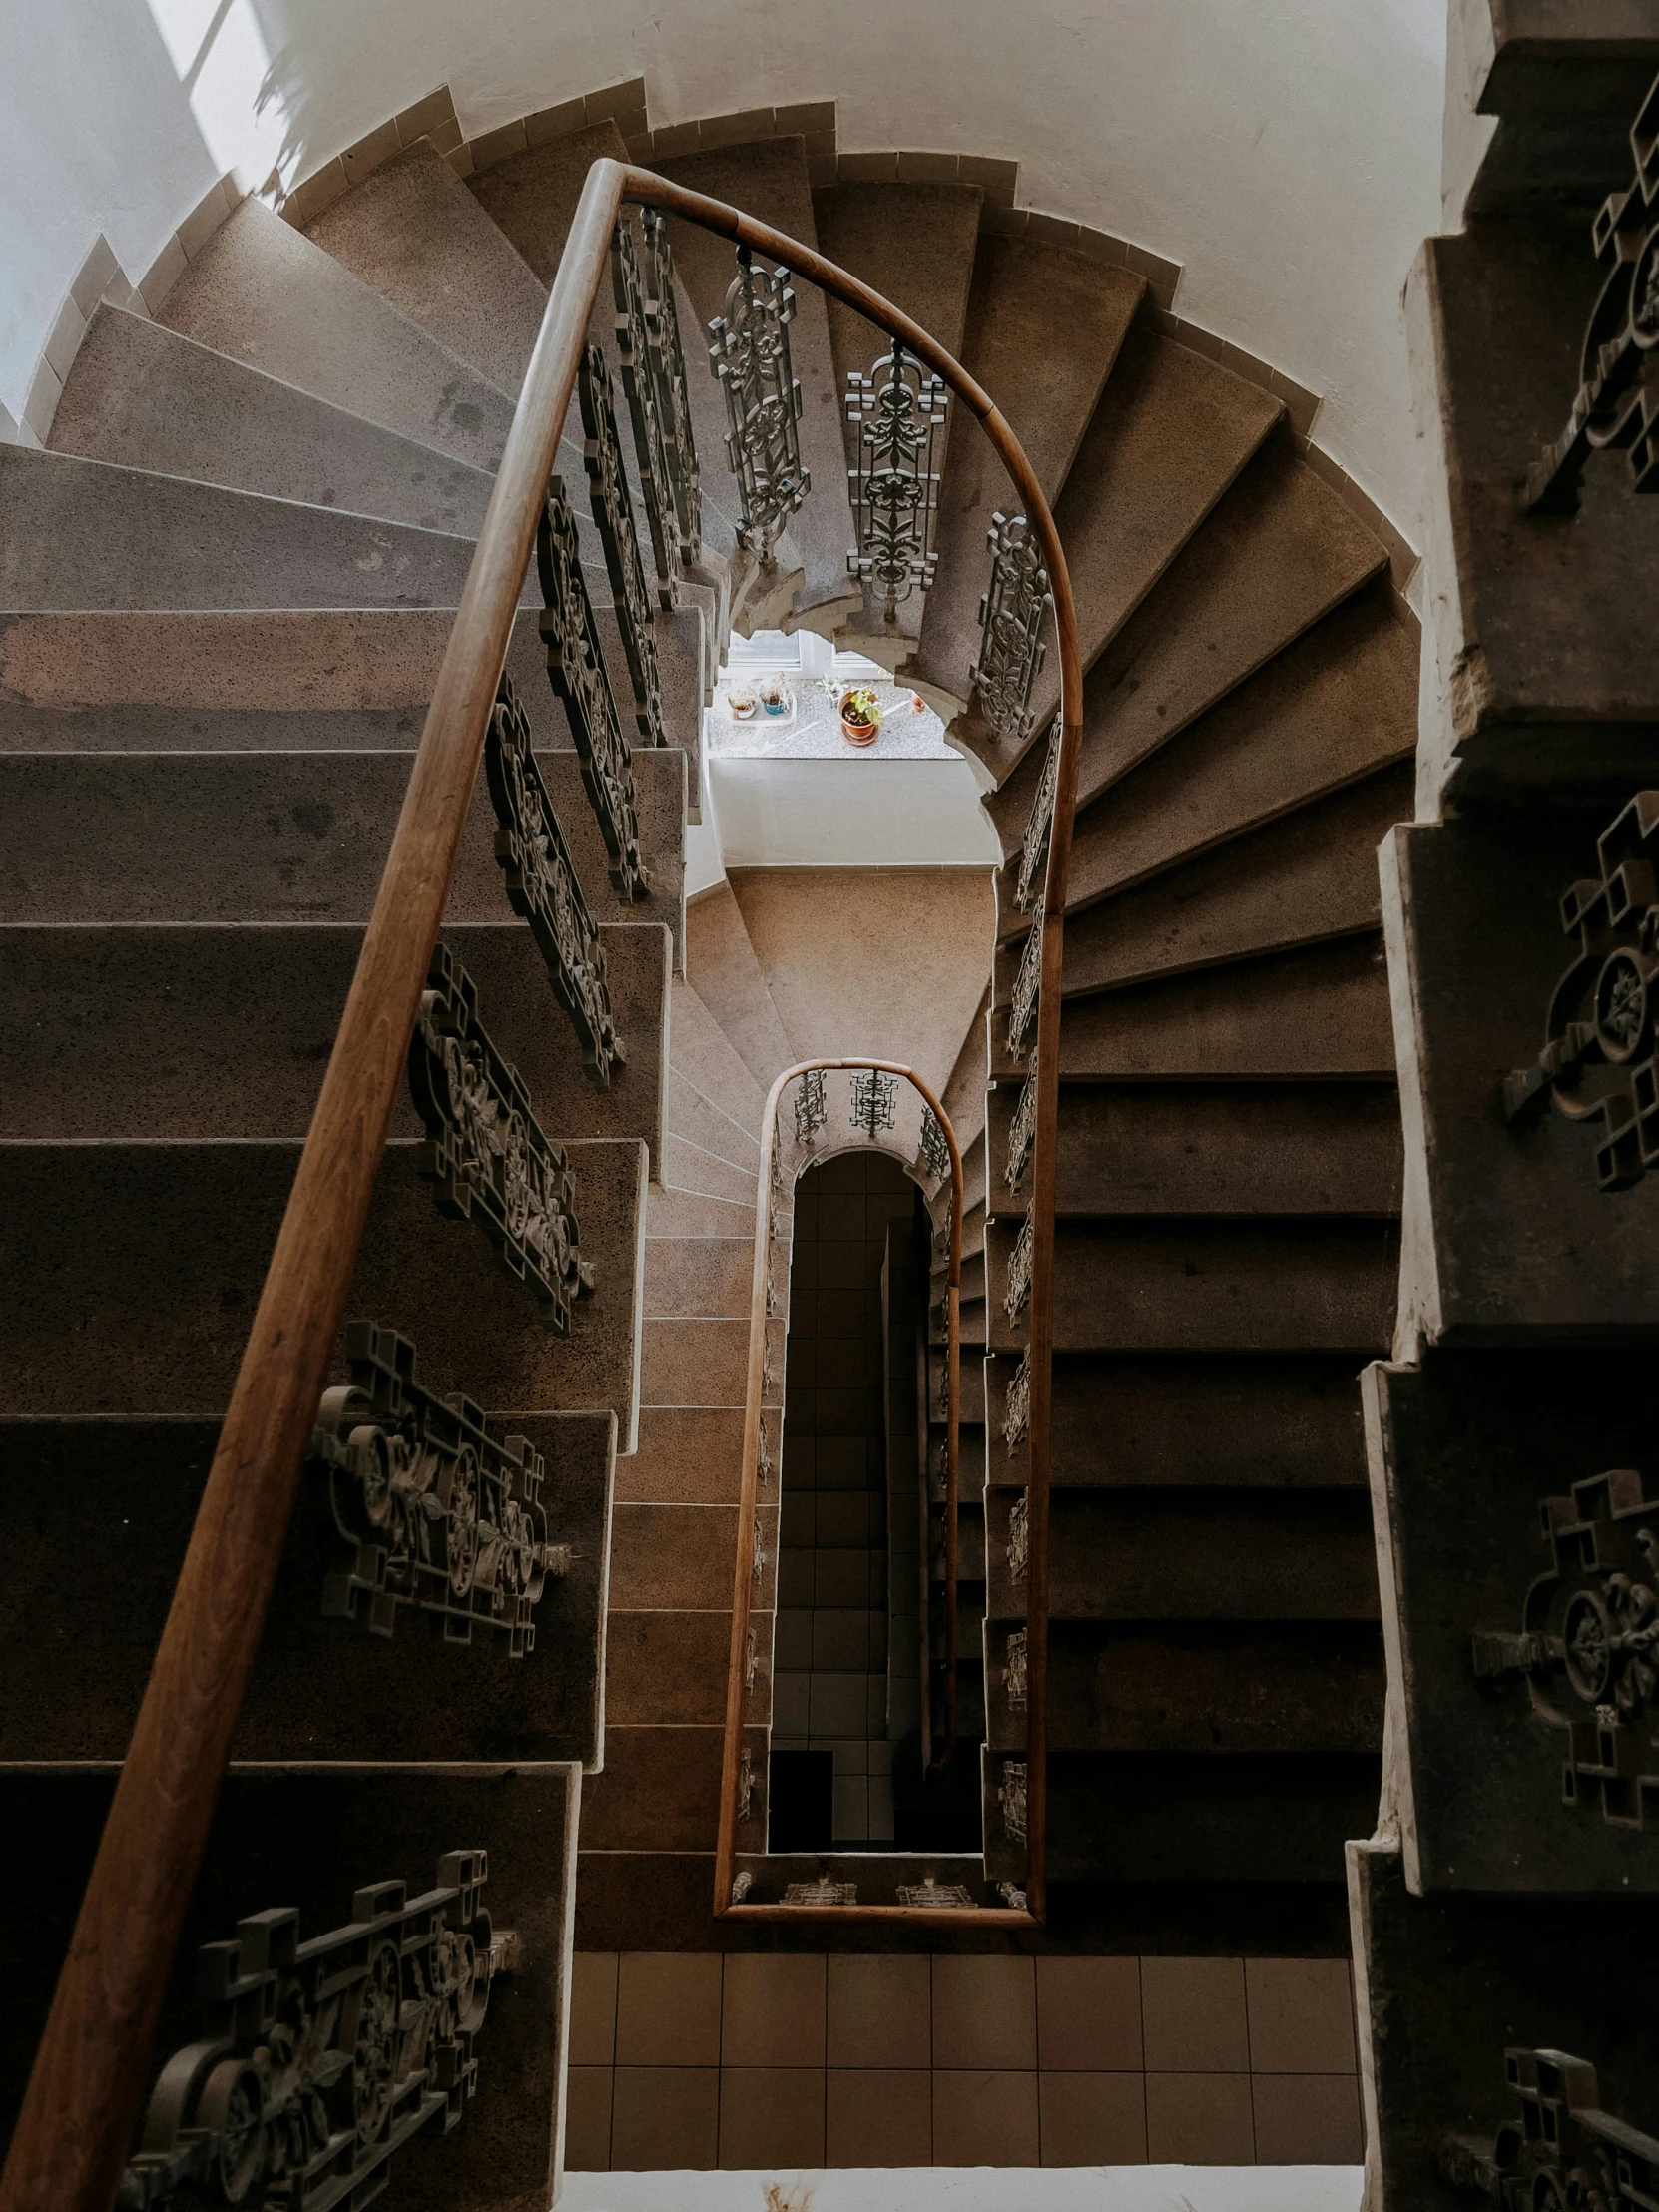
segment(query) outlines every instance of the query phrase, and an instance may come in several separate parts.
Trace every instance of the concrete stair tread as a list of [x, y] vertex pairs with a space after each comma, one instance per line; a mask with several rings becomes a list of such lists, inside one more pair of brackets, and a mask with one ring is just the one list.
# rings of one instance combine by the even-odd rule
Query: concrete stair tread
[[475, 538], [494, 481], [488, 474], [134, 313], [105, 305], [97, 309], [65, 383], [48, 442], [53, 451]]
[[431, 445], [472, 467], [493, 471], [499, 462], [514, 408], [510, 397], [449, 351], [316, 245], [253, 198], [248, 198], [198, 254], [170, 292], [158, 320], [187, 336], [406, 436]]
[[[979, 243], [961, 352], [962, 363], [998, 404], [1028, 454], [1050, 505], [1057, 499], [1145, 289], [1144, 279], [1125, 269], [1096, 263], [1063, 249], [986, 234]], [[940, 492], [939, 566], [925, 609], [913, 673], [952, 696], [965, 699], [979, 640], [978, 604], [989, 574], [988, 532], [992, 513], [1020, 511], [1013, 483], [981, 433], [965, 428], [952, 443]]]
[[673, 1134], [752, 1175], [758, 1171], [759, 1149], [755, 1140], [714, 1102], [706, 1097], [689, 1079], [670, 1066], [666, 1085], [668, 1125]]
[[754, 1236], [755, 1219], [753, 1192], [747, 1201], [727, 1199], [719, 1195], [676, 1188], [653, 1188], [648, 1195], [647, 1227], [648, 1237], [691, 1236]]
[[670, 1054], [671, 1065], [693, 1083], [753, 1138], [759, 1140], [766, 1096], [690, 983], [681, 979], [674, 986]]
[[671, 1131], [664, 1144], [664, 1181], [671, 1191], [727, 1200], [753, 1208], [756, 1185], [755, 1170], [745, 1170]]
[[501, 390], [517, 396], [541, 325], [549, 289], [429, 141], [420, 143], [379, 167], [305, 226], [313, 243]]
[[645, 1250], [645, 1316], [647, 1320], [695, 1318], [749, 1318], [753, 1272], [753, 1235], [664, 1237], [647, 1235]]
[[730, 882], [726, 880], [701, 894], [687, 911], [687, 978], [764, 1095], [778, 1073], [798, 1058], [775, 1005]]
[[985, 1095], [988, 1070], [988, 1019], [990, 1008], [990, 994], [988, 986], [963, 1036], [962, 1044], [941, 1096], [941, 1102], [956, 1132], [958, 1143], [964, 1150], [984, 1124], [986, 1109]]

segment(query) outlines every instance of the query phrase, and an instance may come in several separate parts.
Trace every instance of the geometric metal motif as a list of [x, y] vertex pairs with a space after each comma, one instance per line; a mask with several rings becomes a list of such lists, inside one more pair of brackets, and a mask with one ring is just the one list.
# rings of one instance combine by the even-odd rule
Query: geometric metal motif
[[880, 1129], [894, 1128], [897, 1078], [880, 1070], [853, 1072], [849, 1087], [851, 1107], [849, 1119], [852, 1126], [862, 1128], [872, 1141]]
[[941, 1181], [950, 1175], [951, 1169], [950, 1151], [941, 1125], [930, 1107], [924, 1106], [920, 1130], [919, 1155], [925, 1172], [932, 1180]]
[[504, 1061], [477, 1019], [475, 984], [441, 942], [434, 951], [409, 1050], [408, 1072], [413, 1103], [428, 1133], [417, 1154], [417, 1173], [436, 1184], [437, 1209], [452, 1218], [476, 1218], [509, 1274], [527, 1283], [544, 1306], [547, 1325], [562, 1335], [569, 1329], [571, 1303], [594, 1290], [594, 1268], [580, 1258], [574, 1184], [564, 1149], [549, 1141], [534, 1118], [529, 1092], [516, 1069]]
[[1025, 1580], [1028, 1566], [1029, 1489], [1022, 1489], [1011, 1503], [1005, 1554], [1008, 1574], [1011, 1581], [1017, 1582]]
[[854, 1905], [857, 1898], [857, 1886], [852, 1883], [839, 1883], [829, 1880], [827, 1873], [814, 1882], [788, 1884], [783, 1903], [792, 1906], [835, 1907]]
[[1023, 1843], [1027, 1837], [1027, 1767], [1025, 1761], [1004, 1761], [1001, 1784], [997, 1793], [1001, 1804], [1004, 1829], [1010, 1840]]
[[1037, 1100], [1037, 1078], [1036, 1063], [1034, 1059], [1020, 1094], [1009, 1130], [1007, 1163], [1005, 1181], [1010, 1192], [1017, 1190], [1029, 1161], [1034, 1143]]
[[799, 1079], [794, 1102], [796, 1138], [798, 1143], [805, 1144], [827, 1124], [826, 1088], [827, 1071], [821, 1068], [807, 1070]]
[[1521, 498], [1522, 508], [1539, 513], [1574, 513], [1591, 451], [1628, 449], [1632, 490], [1639, 492], [1659, 491], [1659, 394], [1645, 374], [1650, 353], [1659, 341], [1659, 227], [1649, 215], [1659, 190], [1656, 136], [1659, 132], [1659, 83], [1650, 88], [1630, 135], [1636, 170], [1629, 187], [1608, 197], [1593, 222], [1590, 239], [1596, 257], [1610, 263], [1609, 275], [1590, 316], [1581, 356], [1579, 386], [1564, 430], [1528, 470]]
[[709, 323], [711, 369], [722, 386], [728, 410], [727, 453], [738, 487], [741, 514], [735, 531], [741, 543], [769, 563], [775, 538], [810, 490], [810, 472], [802, 463], [798, 425], [802, 407], [801, 386], [793, 376], [788, 328], [797, 304], [786, 269], [757, 265], [749, 247], [737, 247], [737, 274], [726, 295], [723, 313]]
[[1461, 2135], [1445, 2138], [1439, 2153], [1440, 2172], [1456, 2187], [1483, 2195], [1502, 2212], [1646, 2212], [1659, 2201], [1659, 2139], [1601, 2109], [1595, 2066], [1560, 2050], [1511, 2048], [1505, 2052], [1505, 2072], [1519, 2103], [1519, 2114], [1501, 2124], [1491, 2142]]
[[1012, 1457], [1028, 1433], [1030, 1377], [1030, 1351], [1028, 1346], [1021, 1356], [1005, 1394], [1003, 1434], [1007, 1454]]
[[702, 556], [699, 464], [695, 447], [687, 373], [677, 314], [673, 262], [666, 217], [661, 210], [642, 209], [640, 267], [645, 322], [655, 391], [657, 419], [666, 453], [673, 498], [679, 557], [683, 568], [695, 567]]
[[926, 1875], [919, 1884], [896, 1886], [896, 1898], [901, 1906], [914, 1909], [963, 1909], [972, 1907], [973, 1900], [967, 1888], [959, 1884], [940, 1884], [933, 1875]]
[[1010, 1632], [1007, 1639], [1004, 1689], [1007, 1705], [1013, 1710], [1023, 1710], [1027, 1701], [1027, 1631], [1023, 1628]]
[[650, 874], [641, 864], [631, 752], [619, 719], [582, 568], [576, 523], [561, 478], [551, 476], [537, 531], [537, 565], [544, 606], [538, 625], [546, 650], [549, 681], [565, 710], [587, 789], [610, 859], [610, 876], [619, 898], [628, 903], [650, 891]]
[[1040, 875], [1045, 865], [1055, 801], [1063, 727], [1062, 715], [1057, 712], [1051, 728], [1048, 751], [1024, 836], [1014, 891], [1014, 903], [1019, 910], [1027, 911], [1038, 892]]
[[1576, 881], [1561, 899], [1562, 931], [1579, 936], [1579, 953], [1559, 980], [1550, 1003], [1544, 1047], [1533, 1067], [1510, 1074], [1503, 1086], [1503, 1108], [1511, 1123], [1533, 1116], [1552, 1098], [1559, 1111], [1573, 1120], [1601, 1120], [1608, 1134], [1596, 1150], [1597, 1177], [1604, 1192], [1632, 1187], [1659, 1164], [1659, 791], [1640, 791], [1597, 841], [1600, 877]]
[[385, 2186], [391, 2156], [414, 2134], [447, 2135], [461, 2120], [478, 2078], [473, 2042], [485, 2017], [493, 1975], [517, 1962], [513, 1934], [494, 1935], [480, 1897], [488, 1874], [485, 1851], [447, 1853], [438, 1863], [436, 1887], [411, 1899], [402, 1881], [380, 1881], [355, 1893], [351, 1923], [301, 1942], [296, 1909], [271, 1909], [239, 1922], [235, 1938], [203, 1945], [196, 1966], [203, 2035], [170, 2056], [152, 2093], [139, 2149], [126, 2167], [116, 2201], [131, 2212], [145, 2212], [187, 2190], [191, 2200], [307, 2212], [365, 2205]]
[[584, 1068], [598, 1089], [608, 1089], [613, 1063], [626, 1062], [626, 1051], [614, 1028], [605, 946], [587, 905], [535, 755], [529, 719], [508, 676], [502, 674], [486, 740], [486, 775], [497, 819], [495, 857], [503, 868], [509, 904], [528, 923], [545, 960], [556, 995], [570, 1015], [582, 1047]]
[[655, 369], [645, 282], [634, 227], [624, 211], [613, 230], [612, 265], [615, 324], [625, 396], [628, 402], [658, 585], [658, 601], [666, 611], [674, 605], [675, 566], [672, 549], [677, 536], [674, 511], [673, 468], [660, 407], [660, 385]]
[[1008, 1260], [1005, 1287], [1004, 1310], [1010, 1324], [1017, 1321], [1030, 1296], [1034, 1222], [1033, 1209], [1028, 1209]]
[[392, 1636], [399, 1607], [412, 1606], [441, 1622], [445, 1642], [470, 1643], [474, 1624], [494, 1630], [514, 1659], [534, 1649], [536, 1609], [547, 1577], [569, 1573], [571, 1546], [549, 1543], [541, 1493], [543, 1458], [521, 1435], [500, 1442], [486, 1434], [482, 1410], [461, 1394], [442, 1400], [414, 1382], [415, 1348], [392, 1332], [358, 1321], [344, 1331], [350, 1382], [322, 1395], [309, 1462], [327, 1475], [335, 1530], [350, 1548], [349, 1562], [325, 1578], [322, 1607], [324, 1616], [358, 1620], [372, 1634]]
[[662, 716], [661, 689], [651, 605], [640, 557], [632, 499], [625, 471], [613, 403], [609, 369], [603, 349], [592, 343], [583, 349], [578, 372], [578, 397], [585, 436], [584, 460], [590, 486], [590, 508], [602, 542], [618, 626], [633, 688], [636, 722], [642, 739], [652, 747], [668, 743]]
[[1650, 1739], [1659, 1698], [1659, 1495], [1650, 1496], [1639, 1471], [1618, 1468], [1574, 1483], [1568, 1495], [1544, 1498], [1539, 1509], [1543, 1534], [1551, 1549], [1552, 1569], [1533, 1582], [1525, 1598], [1520, 1633], [1478, 1632], [1472, 1638], [1473, 1668], [1478, 1678], [1524, 1675], [1534, 1712], [1552, 1728], [1567, 1733], [1561, 1797], [1569, 1807], [1598, 1803], [1604, 1822], [1642, 1830], [1649, 1810], [1659, 1812], [1659, 1761]]
[[897, 605], [916, 588], [926, 591], [934, 580], [937, 556], [933, 546], [939, 484], [933, 453], [947, 413], [949, 393], [937, 374], [926, 374], [896, 340], [888, 353], [877, 360], [869, 374], [848, 373], [846, 419], [858, 429], [857, 461], [847, 472], [858, 545], [848, 556], [848, 572], [883, 597], [885, 623], [895, 623]]
[[1007, 1025], [1007, 1048], [1009, 1056], [1016, 1059], [1023, 1056], [1025, 1040], [1037, 1013], [1040, 988], [1044, 912], [1043, 901], [1040, 896], [1034, 908], [1030, 930], [1025, 942], [1013, 987]]
[[1026, 517], [993, 513], [987, 539], [992, 556], [991, 579], [979, 606], [981, 641], [979, 657], [969, 668], [970, 700], [1001, 744], [1011, 747], [1022, 746], [1031, 728], [1030, 695], [1047, 653], [1042, 634], [1045, 616], [1052, 605], [1048, 575], [1037, 543], [1030, 536]]

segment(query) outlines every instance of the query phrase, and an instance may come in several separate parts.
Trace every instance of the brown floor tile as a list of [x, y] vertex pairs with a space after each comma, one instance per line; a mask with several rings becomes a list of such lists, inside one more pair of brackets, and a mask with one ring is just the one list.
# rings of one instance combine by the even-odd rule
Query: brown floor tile
[[1034, 2071], [937, 2071], [933, 2073], [933, 2164], [937, 2166], [1035, 2166], [1039, 2161], [1037, 2077]]
[[717, 1953], [623, 1952], [619, 1963], [616, 2054], [619, 2067], [717, 2066], [720, 2054], [721, 1956]]
[[1022, 1957], [938, 1956], [933, 1959], [933, 2060], [935, 2067], [978, 2069], [1034, 2068], [1037, 2062], [1035, 1992], [1032, 1960]]
[[828, 2063], [832, 2067], [924, 2068], [931, 2064], [930, 1961], [925, 1955], [877, 1955], [831, 1954], [829, 1960], [828, 2001]]
[[714, 2067], [617, 2067], [613, 2095], [611, 2157], [612, 2170], [712, 2169], [716, 2166], [720, 2075]]
[[823, 2166], [825, 2158], [825, 2073], [817, 2068], [752, 2068], [727, 2066], [721, 2073], [719, 2166], [729, 2169]]
[[620, 1610], [667, 1608], [718, 1610], [731, 1606], [737, 1525], [735, 1506], [652, 1504], [620, 1502], [614, 1506], [609, 1591], [610, 1604]]
[[826, 1960], [823, 1954], [752, 1953], [734, 1952], [726, 1955], [722, 2012], [722, 2062], [725, 2067], [768, 2068], [823, 2067], [825, 2060]]
[[1346, 1959], [1258, 1959], [1246, 1961], [1246, 1992], [1249, 2016], [1250, 2062], [1254, 2071], [1272, 2073], [1340, 2074], [1354, 2072], [1356, 2064], [1349, 1963]]
[[619, 1953], [613, 1952], [578, 1952], [574, 1954], [569, 2035], [569, 2063], [571, 2067], [610, 2066], [614, 2061]]
[[1243, 1960], [1225, 1957], [1143, 1957], [1140, 1963], [1145, 2060], [1148, 2071], [1205, 2073], [1247, 2070], [1249, 2064]]
[[1247, 2165], [1256, 2162], [1249, 2075], [1237, 2073], [1147, 2073], [1146, 2078], [1147, 2156], [1152, 2164]]
[[595, 2172], [610, 2170], [613, 2070], [608, 2066], [571, 2064], [568, 2075], [565, 2148], [565, 2166], [568, 2171]]
[[1070, 2071], [1039, 2074], [1041, 2162], [1047, 2166], [1089, 2166], [1139, 2164], [1147, 2160], [1146, 2119], [1144, 2078], [1139, 2071], [1109, 2072]]
[[1274, 2074], [1253, 2076], [1256, 2155], [1259, 2164], [1359, 2164], [1364, 2156], [1364, 2139], [1357, 2077], [1326, 2073], [1310, 2075]]
[[830, 2069], [827, 2075], [825, 2163], [830, 2167], [914, 2167], [932, 2163], [931, 2074], [925, 2069], [892, 2070]]
[[1138, 2071], [1142, 2065], [1139, 1959], [1131, 1956], [1043, 1957], [1036, 1959], [1036, 1992], [1038, 2027], [1038, 2063], [1043, 2068], [1103, 2072]]
[[685, 1408], [641, 1408], [637, 1453], [617, 1460], [616, 1495], [618, 1502], [723, 1503], [737, 1498], [741, 1472], [743, 1408], [727, 1409]]

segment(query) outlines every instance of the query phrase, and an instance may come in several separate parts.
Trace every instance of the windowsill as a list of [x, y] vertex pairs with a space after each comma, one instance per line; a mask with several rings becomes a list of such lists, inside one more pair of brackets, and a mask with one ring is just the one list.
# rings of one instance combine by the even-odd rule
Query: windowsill
[[706, 745], [710, 759], [755, 759], [937, 760], [956, 763], [960, 758], [945, 741], [942, 721], [930, 708], [912, 705], [918, 696], [907, 687], [883, 681], [871, 685], [885, 713], [872, 745], [855, 749], [843, 736], [837, 710], [816, 677], [790, 677], [794, 712], [770, 717], [758, 704], [751, 719], [735, 719], [727, 709], [724, 684], [705, 720]]

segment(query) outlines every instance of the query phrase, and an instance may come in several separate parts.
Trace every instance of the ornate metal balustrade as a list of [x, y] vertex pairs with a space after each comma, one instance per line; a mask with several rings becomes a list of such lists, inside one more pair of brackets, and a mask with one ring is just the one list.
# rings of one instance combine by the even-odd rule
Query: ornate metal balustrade
[[1626, 189], [1612, 193], [1593, 219], [1591, 238], [1594, 253], [1608, 268], [1607, 278], [1590, 317], [1582, 349], [1579, 386], [1562, 433], [1527, 470], [1520, 504], [1536, 514], [1576, 513], [1588, 460], [1597, 449], [1628, 451], [1631, 488], [1640, 494], [1659, 490], [1659, 446], [1654, 429], [1659, 416], [1659, 387], [1648, 364], [1659, 341], [1659, 222], [1653, 205], [1659, 197], [1659, 82], [1656, 78], [1630, 131], [1635, 173]]
[[1048, 853], [1049, 838], [1052, 825], [1063, 729], [1060, 718], [1056, 716], [1051, 732], [1043, 770], [1023, 839], [1014, 892], [1015, 903], [1020, 912], [1029, 911], [1040, 890]]
[[881, 599], [884, 624], [896, 625], [898, 607], [915, 590], [927, 591], [933, 583], [937, 559], [934, 541], [940, 478], [934, 457], [947, 416], [948, 392], [939, 376], [925, 374], [918, 362], [897, 343], [865, 375], [854, 370], [848, 377], [845, 414], [857, 432], [857, 461], [847, 472], [857, 543], [848, 556], [848, 572]]
[[826, 1074], [823, 1068], [812, 1068], [805, 1072], [798, 1083], [794, 1103], [794, 1113], [797, 1144], [808, 1144], [814, 1135], [825, 1127], [827, 1119]]
[[612, 400], [609, 369], [602, 349], [591, 343], [584, 351], [578, 377], [578, 395], [585, 436], [584, 461], [589, 480], [591, 510], [602, 541], [617, 622], [633, 688], [635, 719], [641, 738], [652, 747], [666, 746], [655, 632]]
[[854, 1071], [849, 1082], [850, 1113], [849, 1120], [852, 1127], [859, 1128], [872, 1142], [881, 1130], [891, 1130], [895, 1124], [897, 1080], [878, 1069]]
[[989, 585], [979, 604], [980, 656], [969, 667], [969, 701], [1004, 747], [1023, 747], [1032, 727], [1031, 695], [1047, 653], [1042, 631], [1053, 603], [1045, 560], [1025, 517], [993, 513], [987, 538], [992, 561]]
[[1527, 1121], [1551, 1101], [1569, 1119], [1602, 1122], [1607, 1134], [1596, 1150], [1596, 1169], [1602, 1190], [1629, 1189], [1659, 1164], [1659, 790], [1638, 793], [1598, 840], [1599, 878], [1581, 879], [1561, 898], [1562, 932], [1579, 940], [1579, 953], [1559, 979], [1547, 1010], [1545, 1045], [1533, 1067], [1513, 1073], [1504, 1084], [1504, 1112], [1513, 1123]]
[[1028, 1209], [1009, 1257], [1006, 1276], [1004, 1310], [1010, 1324], [1016, 1324], [1030, 1297], [1033, 1233], [1033, 1217]]
[[1003, 1435], [1006, 1450], [1010, 1458], [1027, 1438], [1029, 1418], [1030, 1367], [1029, 1346], [1020, 1358], [1005, 1393]]
[[406, 1340], [363, 1321], [345, 1331], [345, 1354], [351, 1381], [324, 1393], [310, 1457], [327, 1484], [334, 1529], [348, 1551], [340, 1567], [325, 1580], [322, 1613], [360, 1622], [370, 1633], [390, 1637], [400, 1608], [416, 1609], [441, 1625], [445, 1642], [471, 1643], [474, 1626], [491, 1630], [514, 1659], [529, 1654], [535, 1643], [535, 1613], [547, 1581], [569, 1574], [571, 1546], [549, 1541], [540, 1490], [546, 1473], [541, 1456], [522, 1435], [499, 1441], [488, 1434], [482, 1410], [463, 1394], [440, 1400], [415, 1381], [415, 1348]]
[[176, 2198], [312, 2212], [364, 2205], [385, 2186], [392, 2157], [416, 2134], [448, 2134], [460, 2123], [478, 2082], [474, 2042], [485, 2018], [493, 1976], [517, 1963], [517, 1944], [510, 1932], [495, 1933], [482, 1902], [488, 1856], [476, 1849], [441, 1858], [435, 1887], [410, 1900], [402, 1881], [381, 1881], [355, 1893], [350, 1923], [302, 1941], [295, 1910], [263, 1911], [239, 1923], [235, 1939], [204, 1945], [198, 1962], [203, 2034], [167, 2060], [150, 2102], [139, 2150], [124, 2169], [117, 2200], [122, 2212], [147, 2212]]
[[547, 1138], [535, 1119], [527, 1085], [499, 1053], [478, 1021], [476, 986], [444, 945], [436, 946], [409, 1049], [408, 1068], [411, 1096], [429, 1135], [419, 1152], [419, 1173], [433, 1183], [440, 1213], [479, 1222], [508, 1273], [525, 1282], [543, 1305], [548, 1327], [567, 1333], [573, 1302], [594, 1290], [594, 1269], [580, 1255], [574, 1184], [564, 1149]]
[[710, 321], [710, 361], [726, 400], [729, 426], [726, 441], [729, 463], [738, 486], [740, 510], [737, 532], [740, 542], [764, 563], [770, 563], [777, 536], [811, 490], [810, 473], [802, 461], [799, 434], [802, 394], [791, 363], [789, 326], [796, 312], [796, 296], [785, 267], [759, 265], [747, 245], [739, 244], [737, 273], [727, 292], [723, 314]]
[[536, 759], [529, 720], [509, 678], [502, 676], [485, 743], [486, 776], [498, 823], [494, 846], [512, 909], [528, 922], [544, 958], [557, 997], [569, 1014], [582, 1049], [584, 1066], [597, 1088], [608, 1089], [613, 1066], [626, 1061], [626, 1050], [615, 1028], [603, 941], [589, 909]]
[[563, 705], [582, 767], [582, 775], [609, 854], [611, 880], [620, 898], [629, 903], [650, 892], [651, 877], [641, 860], [631, 749], [621, 728], [582, 567], [577, 527], [560, 477], [550, 476], [536, 535], [536, 556], [544, 607], [540, 622], [551, 686]]
[[1501, 2124], [1489, 2141], [1461, 2135], [1447, 2138], [1440, 2150], [1440, 2170], [1454, 2186], [1486, 2198], [1502, 2212], [1647, 2212], [1659, 2199], [1659, 2139], [1602, 2109], [1595, 2065], [1559, 2050], [1512, 2048], [1504, 2053], [1505, 2076], [1519, 2106], [1516, 2114]]
[[1042, 963], [1044, 911], [1039, 899], [1022, 952], [1012, 990], [1007, 1018], [1007, 1048], [1011, 1058], [1023, 1058], [1033, 1026], [1038, 1019]]
[[950, 1175], [950, 1149], [937, 1118], [930, 1108], [924, 1106], [918, 1143], [918, 1162], [923, 1173], [936, 1183], [941, 1183]]
[[1011, 1193], [1017, 1191], [1024, 1177], [1034, 1145], [1037, 1092], [1036, 1069], [1033, 1065], [1022, 1087], [1009, 1130], [1005, 1180], [1006, 1186]]
[[1569, 1495], [1544, 1498], [1539, 1510], [1553, 1565], [1526, 1592], [1519, 1631], [1478, 1631], [1472, 1639], [1473, 1671], [1484, 1679], [1524, 1676], [1534, 1711], [1546, 1728], [1566, 1736], [1561, 1795], [1567, 1807], [1599, 1806], [1603, 1821], [1645, 1829], [1649, 1812], [1659, 1812], [1659, 1757], [1652, 1740], [1659, 1705], [1659, 1498], [1636, 1470], [1613, 1470], [1573, 1484]]
[[[678, 361], [678, 390], [673, 367], [662, 358], [669, 332], [650, 286], [665, 283], [669, 315], [674, 316], [672, 263], [665, 233], [650, 241], [644, 257], [652, 266], [649, 278], [642, 269], [641, 243], [629, 214], [622, 213], [614, 227], [610, 246], [619, 353], [656, 572], [659, 602], [666, 610], [675, 604], [676, 553], [682, 549], [682, 504], [688, 509], [694, 537], [700, 514], [695, 453], [689, 438], [689, 411], [674, 423], [674, 436], [685, 441], [676, 448], [664, 412], [664, 402], [676, 407], [684, 384], [684, 360]], [[690, 486], [676, 487], [689, 462]], [[678, 319], [671, 324], [673, 345], [678, 352]]]

